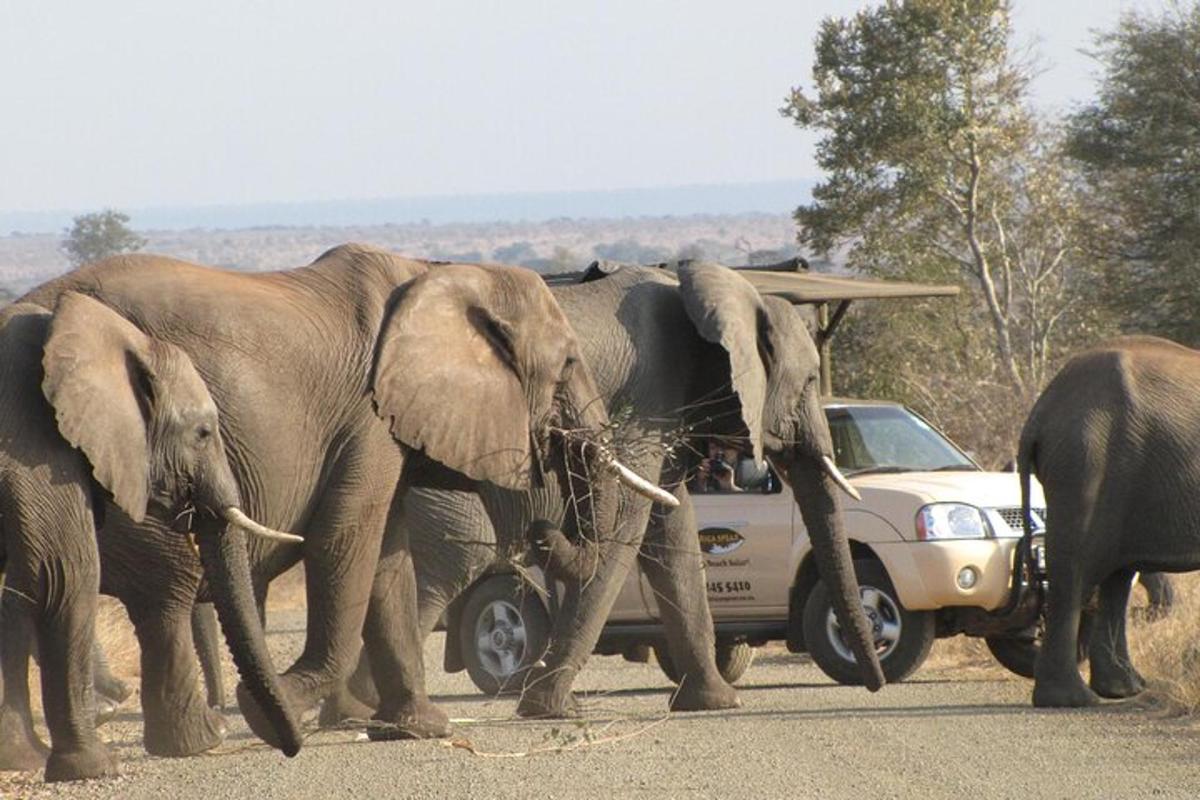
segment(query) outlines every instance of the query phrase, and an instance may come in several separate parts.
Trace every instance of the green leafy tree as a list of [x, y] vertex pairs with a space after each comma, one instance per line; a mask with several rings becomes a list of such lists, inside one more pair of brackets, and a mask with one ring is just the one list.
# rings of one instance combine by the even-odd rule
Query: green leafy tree
[[915, 403], [952, 429], [960, 425], [965, 439], [1010, 441], [1028, 403], [1045, 380], [1059, 350], [1094, 334], [1100, 322], [1085, 312], [1079, 272], [1089, 269], [1078, 248], [1083, 211], [1076, 198], [1078, 178], [1065, 167], [1056, 130], [1038, 121], [1026, 101], [1032, 66], [1013, 49], [1009, 4], [1003, 0], [912, 0], [888, 2], [850, 17], [824, 19], [817, 38], [813, 94], [794, 88], [781, 111], [800, 127], [820, 132], [816, 158], [827, 177], [813, 189], [813, 201], [796, 209], [800, 245], [822, 256], [843, 250], [851, 267], [869, 274], [915, 280], [958, 283], [965, 289], [960, 299], [919, 304], [920, 317], [893, 304], [875, 308], [873, 319], [840, 336], [855, 391], [897, 397]]
[[1173, 7], [1159, 14], [1127, 13], [1113, 30], [1098, 35], [1096, 56], [1104, 70], [1096, 100], [1072, 116], [1068, 124], [1068, 152], [1081, 163], [1097, 213], [1089, 242], [1110, 267], [1108, 298], [1122, 310], [1126, 328], [1155, 331], [1196, 345], [1200, 341], [1200, 260], [1195, 256], [1200, 250], [1200, 3]]
[[129, 215], [110, 209], [74, 217], [72, 227], [64, 230], [61, 248], [73, 265], [77, 266], [111, 256], [138, 250], [146, 244], [146, 240], [127, 227], [130, 220]]

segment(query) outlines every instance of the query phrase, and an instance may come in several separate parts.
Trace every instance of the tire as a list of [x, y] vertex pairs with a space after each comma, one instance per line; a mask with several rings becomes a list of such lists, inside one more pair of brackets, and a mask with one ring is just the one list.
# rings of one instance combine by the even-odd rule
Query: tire
[[484, 694], [493, 695], [516, 693], [521, 690], [526, 672], [544, 653], [549, 639], [550, 621], [548, 612], [535, 591], [514, 575], [500, 575], [485, 580], [473, 590], [464, 605], [457, 633], [464, 663], [472, 681]]
[[[716, 644], [715, 659], [719, 673], [726, 682], [734, 684], [742, 677], [751, 665], [756, 654], [756, 649], [747, 643], [739, 641], [718, 640]], [[665, 644], [654, 644], [653, 649], [660, 668], [669, 680], [676, 684], [680, 683], [681, 676], [669, 654]]]
[[[1034, 679], [1036, 659], [1040, 651], [1043, 634], [1044, 622], [1040, 620], [1037, 625], [1018, 635], [985, 637], [986, 646], [998, 662], [1011, 672], [1025, 678]], [[1086, 613], [1081, 619], [1079, 636], [1077, 640], [1077, 664], [1082, 664], [1087, 658], [1092, 621], [1091, 616]]]
[[[853, 562], [868, 619], [874, 623], [877, 650], [885, 677], [890, 682], [899, 682], [908, 677], [922, 665], [928, 656], [936, 635], [934, 614], [930, 611], [909, 611], [900, 604], [893, 586], [882, 565], [877, 561], [860, 559]], [[835, 618], [827, 586], [819, 580], [806, 601], [802, 615], [802, 624], [806, 646], [813, 660], [826, 675], [843, 685], [862, 685], [863, 680], [852, 654], [843, 639]]]

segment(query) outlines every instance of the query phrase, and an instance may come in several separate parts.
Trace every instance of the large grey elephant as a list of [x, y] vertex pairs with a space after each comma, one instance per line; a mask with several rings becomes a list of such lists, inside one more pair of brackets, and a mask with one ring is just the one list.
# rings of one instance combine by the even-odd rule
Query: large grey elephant
[[[714, 631], [706, 597], [704, 571], [692, 505], [684, 482], [709, 436], [743, 437], [758, 458], [765, 454], [789, 482], [812, 540], [821, 576], [829, 584], [840, 623], [872, 691], [885, 683], [862, 606], [837, 499], [839, 482], [847, 486], [833, 464], [831, 439], [819, 399], [818, 352], [799, 309], [778, 298], [763, 297], [736, 271], [712, 264], [684, 263], [676, 276], [666, 270], [629, 266], [590, 271], [595, 280], [552, 288], [572, 326], [617, 428], [615, 435], [636, 469], [677, 495], [680, 507], [651, 514], [651, 504], [636, 497], [623, 505], [613, 539], [567, 541], [561, 532], [538, 524], [536, 550], [548, 556], [546, 567], [566, 583], [546, 652], [525, 678], [517, 713], [529, 716], [561, 716], [576, 713], [570, 686], [592, 651], [627, 572], [637, 558], [659, 600], [671, 658], [684, 680], [670, 702], [678, 710], [726, 708], [737, 704], [736, 692], [721, 676], [714, 659]], [[510, 559], [524, 549], [526, 528], [536, 519], [560, 520], [569, 510], [554, 490], [516, 493], [415, 465], [406, 478], [417, 485], [405, 498], [403, 520], [416, 555], [421, 633], [426, 636], [450, 603], [497, 556]], [[373, 701], [364, 660], [349, 689], [327, 702], [323, 722], [361, 715]]]
[[[92, 658], [99, 571], [94, 519], [102, 514], [103, 492], [132, 519], [140, 521], [151, 511], [170, 521], [185, 512], [206, 519], [236, 518], [242, 501], [225, 453], [215, 404], [190, 359], [176, 346], [149, 337], [112, 310], [83, 295], [67, 291], [56, 298], [54, 313], [27, 302], [8, 307], [0, 316], [0, 552], [5, 574], [3, 597], [5, 691], [0, 723], [7, 745], [2, 757], [8, 767], [38, 768], [45, 761], [48, 781], [100, 776], [111, 772], [116, 764], [94, 730], [93, 678], [120, 693]], [[53, 745], [47, 757], [33, 733], [28, 708], [27, 661], [31, 637], [36, 637], [40, 657], [45, 714]], [[254, 691], [267, 697], [271, 688], [256, 685]]]
[[[1126, 608], [1134, 575], [1137, 571], [1184, 571], [1200, 569], [1200, 461], [1195, 455], [1200, 442], [1200, 352], [1152, 336], [1117, 339], [1072, 358], [1052, 380], [1033, 407], [1021, 434], [1018, 463], [1026, 509], [1031, 473], [1043, 484], [1047, 506], [1046, 563], [1049, 586], [1045, 639], [1035, 667], [1033, 701], [1036, 706], [1088, 706], [1107, 698], [1129, 697], [1141, 691], [1146, 684], [1131, 663], [1126, 640]], [[1089, 642], [1090, 687], [1082, 681], [1076, 656], [1083, 604], [1099, 587], [1099, 606]]]
[[[471, 476], [518, 488], [587, 467], [599, 476], [619, 471], [603, 447], [584, 447], [552, 433], [557, 430], [599, 431], [608, 422], [572, 332], [544, 284], [528, 270], [470, 265], [435, 265], [352, 244], [333, 249], [307, 267], [276, 273], [234, 273], [163, 258], [132, 255], [99, 262], [37, 288], [25, 299], [48, 305], [68, 290], [90, 294], [155, 336], [184, 350], [203, 376], [221, 413], [221, 432], [246, 509], [257, 519], [304, 535], [303, 545], [258, 542], [240, 550], [241, 564], [260, 586], [302, 559], [307, 575], [307, 638], [303, 653], [279, 680], [273, 706], [238, 687], [238, 703], [256, 735], [290, 752], [300, 747], [293, 715], [322, 698], [351, 669], [364, 625], [378, 644], [368, 652], [379, 673], [396, 678], [382, 687], [384, 700], [369, 731], [374, 739], [446, 735], [448, 720], [425, 694], [423, 665], [416, 649], [415, 582], [405, 540], [381, 544], [407, 452], [417, 450]], [[165, 535], [161, 525], [136, 523], [109, 504], [99, 538], [104, 564], [101, 587], [126, 603], [143, 652], [143, 699], [148, 745], [178, 755], [211, 748], [222, 734], [198, 692], [189, 632], [192, 602], [212, 594], [235, 657], [266, 653], [253, 592], [248, 583], [226, 600], [209, 590], [221, 577], [208, 554], [213, 531], [196, 521], [208, 586], [186, 542]], [[607, 478], [593, 485], [590, 508], [602, 526], [616, 515], [616, 488]]]

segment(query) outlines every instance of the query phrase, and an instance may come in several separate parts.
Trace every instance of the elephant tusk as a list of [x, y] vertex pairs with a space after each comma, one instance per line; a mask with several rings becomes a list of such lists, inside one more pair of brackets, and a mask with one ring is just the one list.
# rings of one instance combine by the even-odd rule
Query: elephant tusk
[[821, 461], [824, 468], [829, 477], [845, 492], [855, 500], [861, 502], [862, 498], [858, 491], [847, 479], [840, 471], [831, 457], [827, 455], [823, 455]]
[[235, 506], [230, 506], [224, 509], [224, 516], [227, 521], [253, 535], [272, 540], [290, 543], [303, 543], [304, 539], [297, 535], [274, 530], [266, 527], [250, 518]]
[[600, 458], [601, 464], [615, 476], [617, 480], [632, 490], [653, 501], [671, 508], [679, 507], [679, 500], [671, 493], [652, 483], [621, 463], [605, 448], [599, 447]]

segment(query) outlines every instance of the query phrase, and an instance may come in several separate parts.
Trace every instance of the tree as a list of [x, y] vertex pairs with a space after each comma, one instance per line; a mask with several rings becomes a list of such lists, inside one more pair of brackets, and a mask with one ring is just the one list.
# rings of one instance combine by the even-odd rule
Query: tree
[[61, 248], [75, 267], [110, 256], [138, 250], [146, 244], [146, 240], [128, 228], [129, 215], [110, 209], [74, 217], [72, 227], [64, 230]]
[[[877, 341], [862, 343], [857, 357], [889, 368], [886, 381], [894, 396], [933, 402], [937, 397], [927, 373], [933, 355], [957, 366], [952, 387], [941, 381], [941, 389], [975, 401], [988, 392], [1008, 412], [1010, 428], [1044, 381], [1057, 350], [1070, 332], [1095, 322], [1082, 313], [1079, 271], [1088, 268], [1077, 249], [1081, 209], [1075, 198], [1078, 180], [1063, 164], [1054, 128], [1039, 122], [1029, 108], [1025, 92], [1033, 70], [1012, 52], [1009, 6], [1005, 0], [894, 0], [846, 19], [824, 19], [816, 42], [815, 96], [794, 88], [781, 112], [799, 126], [821, 132], [816, 159], [828, 176], [813, 189], [813, 201], [796, 209], [800, 245], [822, 256], [847, 247], [849, 266], [872, 275], [962, 284], [966, 291], [958, 301], [937, 301], [938, 323], [927, 317], [904, 324], [888, 310], [870, 326]], [[904, 375], [900, 365], [917, 356], [926, 369]], [[914, 349], [907, 356], [896, 351], [900, 346]]]
[[1200, 262], [1195, 255], [1200, 250], [1200, 2], [1186, 7], [1175, 6], [1157, 16], [1134, 13], [1124, 15], [1114, 30], [1097, 35], [1097, 57], [1104, 70], [1097, 99], [1071, 117], [1068, 124], [1068, 151], [1082, 166], [1099, 214], [1090, 241], [1109, 266], [1108, 297], [1121, 308], [1127, 328], [1155, 331], [1196, 345], [1200, 340]]

